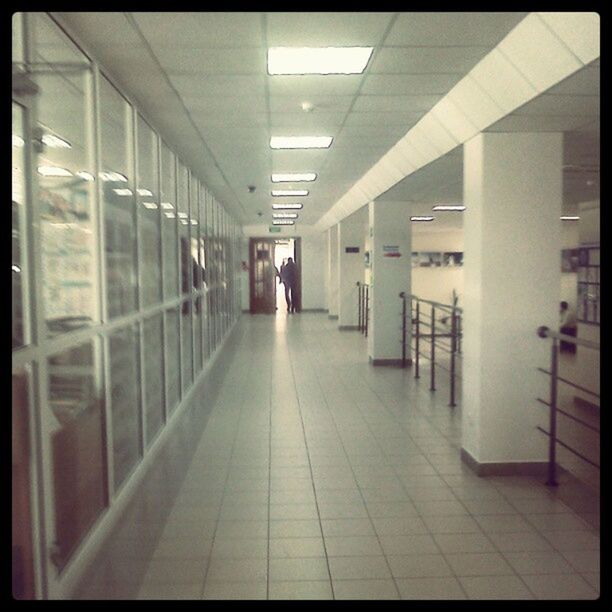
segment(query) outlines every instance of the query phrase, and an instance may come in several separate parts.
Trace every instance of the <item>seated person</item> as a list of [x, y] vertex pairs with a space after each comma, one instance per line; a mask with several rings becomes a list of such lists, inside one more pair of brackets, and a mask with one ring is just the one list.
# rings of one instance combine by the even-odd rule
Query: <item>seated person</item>
[[[577, 333], [577, 322], [576, 315], [573, 309], [570, 308], [567, 301], [560, 301], [560, 333], [575, 337]], [[572, 343], [561, 341], [560, 344], [560, 350], [575, 353], [576, 351], [576, 345]]]

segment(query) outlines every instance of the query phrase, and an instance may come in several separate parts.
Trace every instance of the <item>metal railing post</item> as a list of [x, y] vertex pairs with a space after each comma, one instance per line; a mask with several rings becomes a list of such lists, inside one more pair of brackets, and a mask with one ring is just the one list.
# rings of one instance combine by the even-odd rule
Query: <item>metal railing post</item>
[[551, 349], [551, 376], [550, 399], [550, 422], [549, 453], [548, 478], [546, 485], [551, 486], [557, 486], [556, 475], [556, 438], [557, 404], [557, 388], [558, 366], [558, 340], [553, 337]]
[[435, 306], [431, 305], [431, 363], [430, 390], [435, 392]]
[[461, 354], [462, 350], [462, 317], [460, 313], [457, 318], [457, 353]]
[[358, 327], [361, 332], [362, 305], [361, 302], [361, 284], [358, 280], [356, 283], [358, 290]]
[[454, 306], [453, 308], [451, 318], [451, 343], [450, 366], [450, 398], [449, 407], [456, 407], [455, 396], [455, 357], [457, 342], [456, 336], [457, 326], [457, 316]]
[[365, 324], [364, 326], [365, 330], [365, 334], [366, 338], [368, 335], [369, 313], [369, 285], [366, 285], [365, 288], [365, 312], [364, 310]]
[[402, 368], [406, 368], [406, 297], [404, 292], [400, 292], [400, 296], [402, 300]]
[[420, 378], [419, 369], [420, 347], [420, 303], [417, 299], [416, 304], [416, 315], [415, 338], [415, 378]]

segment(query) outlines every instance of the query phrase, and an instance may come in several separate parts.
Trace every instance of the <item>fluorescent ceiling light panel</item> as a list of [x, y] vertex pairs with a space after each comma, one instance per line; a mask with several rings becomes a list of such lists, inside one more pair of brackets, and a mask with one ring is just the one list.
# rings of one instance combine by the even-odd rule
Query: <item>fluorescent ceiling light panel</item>
[[271, 178], [272, 182], [301, 182], [314, 181], [317, 176], [315, 173], [272, 173]]
[[148, 209], [158, 209], [158, 207], [156, 203], [154, 202], [142, 202], [143, 206]]
[[306, 190], [272, 190], [271, 195], [275, 197], [288, 196], [307, 196], [309, 192]]
[[275, 219], [297, 219], [299, 215], [296, 213], [289, 213], [286, 212], [282, 213], [273, 213], [272, 217]]
[[166, 217], [172, 219], [176, 218], [176, 217], [175, 213], [171, 212], [166, 212], [164, 213]]
[[292, 209], [302, 209], [303, 205], [302, 203], [287, 203], [283, 204], [272, 204], [272, 208], [275, 210]]
[[104, 181], [124, 182], [128, 182], [128, 178], [119, 173], [115, 172], [100, 172], [100, 178]]
[[372, 54], [373, 47], [273, 47], [268, 49], [268, 74], [273, 75], [310, 74], [359, 74], [364, 71]]
[[71, 172], [64, 168], [52, 166], [39, 166], [38, 171], [42, 176], [51, 177], [66, 177], [73, 176]]
[[42, 142], [51, 148], [72, 148], [72, 145], [67, 141], [52, 134], [46, 134], [42, 136]]
[[95, 177], [90, 173], [85, 171], [81, 171], [77, 172], [77, 176], [78, 176], [84, 180], [91, 182], [95, 181]]
[[119, 188], [116, 188], [112, 190], [118, 195], [123, 196], [129, 196], [133, 195], [132, 191], [129, 189]]
[[184, 219], [188, 218], [188, 214], [184, 212], [180, 212], [179, 211], [178, 216], [180, 219]]
[[426, 222], [433, 221], [435, 217], [431, 216], [411, 216], [410, 219], [413, 222]]
[[273, 149], [297, 149], [320, 148], [327, 148], [332, 144], [333, 137], [329, 136], [272, 136], [270, 139], [270, 147]]
[[560, 217], [561, 220], [578, 220], [581, 218], [578, 216], [565, 215]]
[[293, 220], [281, 219], [275, 219], [277, 220], [273, 220], [272, 223], [274, 225], [294, 225], [294, 221]]
[[170, 210], [174, 208], [172, 204], [168, 202], [162, 202], [161, 204], [161, 208], [163, 209]]
[[12, 134], [12, 146], [15, 147], [23, 147], [25, 143], [23, 138], [17, 135]]
[[150, 190], [146, 189], [137, 189], [138, 194], [142, 196], [153, 196], [153, 194]]
[[463, 211], [467, 208], [463, 205], [436, 205], [431, 209], [434, 211]]

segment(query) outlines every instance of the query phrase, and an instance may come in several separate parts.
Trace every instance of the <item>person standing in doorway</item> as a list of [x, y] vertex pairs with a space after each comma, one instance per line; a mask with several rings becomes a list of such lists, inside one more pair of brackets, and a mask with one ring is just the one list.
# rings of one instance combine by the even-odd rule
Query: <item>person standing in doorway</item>
[[298, 270], [296, 265], [291, 257], [289, 257], [286, 264], [282, 269], [281, 276], [282, 274], [282, 280], [285, 286], [285, 295], [287, 303], [287, 311], [291, 313], [295, 313], [296, 297]]

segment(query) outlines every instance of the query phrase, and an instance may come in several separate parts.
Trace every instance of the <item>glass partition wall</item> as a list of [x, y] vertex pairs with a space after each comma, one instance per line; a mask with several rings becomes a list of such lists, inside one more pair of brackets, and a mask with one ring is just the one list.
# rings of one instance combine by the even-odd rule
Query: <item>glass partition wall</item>
[[102, 533], [121, 496], [127, 492], [147, 453], [193, 388], [236, 318], [235, 267], [238, 227], [199, 179], [157, 135], [155, 127], [47, 13], [13, 14], [13, 72], [28, 78], [33, 87], [13, 90], [12, 174], [13, 494], [13, 595], [18, 599], [67, 597], [97, 534]]

